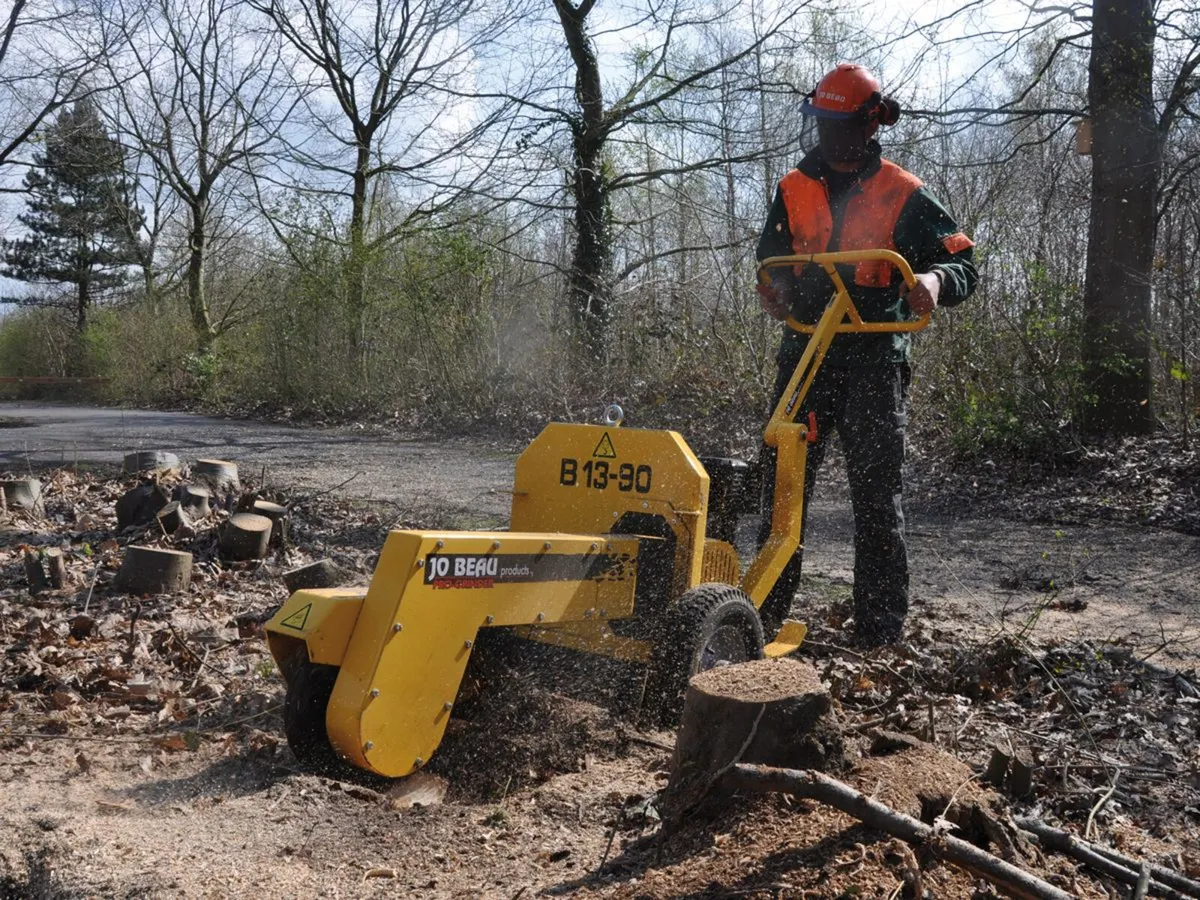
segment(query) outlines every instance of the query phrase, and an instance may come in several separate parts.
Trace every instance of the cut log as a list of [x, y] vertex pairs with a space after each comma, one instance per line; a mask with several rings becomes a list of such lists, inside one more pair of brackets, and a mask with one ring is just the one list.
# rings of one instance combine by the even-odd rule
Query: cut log
[[250, 513], [238, 513], [231, 517], [222, 529], [219, 542], [222, 555], [227, 559], [236, 560], [262, 559], [266, 556], [272, 529], [272, 521], [268, 518]]
[[206, 487], [198, 485], [182, 484], [178, 490], [178, 500], [183, 511], [193, 520], [203, 518], [211, 512], [211, 491]]
[[253, 513], [270, 519], [273, 524], [270, 541], [273, 546], [282, 546], [287, 539], [288, 517], [288, 510], [285, 506], [269, 501], [259, 499], [254, 502], [251, 509]]
[[0, 481], [0, 490], [2, 490], [7, 508], [14, 510], [20, 509], [33, 510], [38, 506], [42, 496], [42, 483], [36, 479], [16, 479], [12, 480]]
[[714, 669], [695, 676], [689, 684], [672, 762], [670, 779], [663, 797], [664, 820], [677, 821], [707, 795], [715, 783], [736, 764], [744, 762], [784, 767], [839, 771], [845, 764], [843, 735], [831, 712], [831, 698], [812, 665], [790, 658], [758, 660]]
[[140, 595], [165, 593], [185, 590], [190, 582], [192, 565], [192, 553], [141, 546], [129, 546], [113, 584], [115, 590]]
[[290, 594], [303, 589], [326, 588], [338, 587], [347, 581], [347, 573], [331, 560], [324, 559], [294, 569], [284, 573], [282, 578]]
[[124, 471], [128, 474], [165, 469], [179, 468], [180, 462], [178, 456], [173, 453], [154, 450], [156, 451], [138, 451], [125, 454], [124, 459]]
[[168, 493], [158, 484], [151, 482], [145, 482], [133, 488], [120, 497], [116, 503], [117, 525], [119, 531], [131, 526], [146, 524], [153, 521], [158, 512], [169, 503]]
[[240, 488], [237, 465], [228, 461], [208, 459], [202, 459], [196, 461], [191, 470], [193, 478], [208, 485], [214, 494], [222, 495], [239, 492]]
[[62, 550], [55, 548], [45, 550], [45, 561], [50, 583], [53, 588], [58, 589], [63, 588], [66, 582], [66, 570]]
[[26, 549], [23, 556], [24, 568], [29, 589], [31, 594], [37, 595], [49, 589], [50, 583], [43, 568], [41, 560], [35, 552]]
[[157, 519], [164, 533], [169, 534], [174, 534], [182, 527], [190, 527], [190, 520], [179, 501], [172, 501], [163, 507], [157, 514]]
[[988, 880], [1013, 896], [1033, 900], [1071, 900], [1072, 895], [1018, 867], [1002, 860], [968, 842], [939, 831], [915, 818], [897, 812], [837, 780], [815, 771], [797, 771], [738, 763], [724, 778], [730, 788], [787, 793], [796, 797], [822, 802], [858, 819], [866, 824], [903, 840], [938, 858], [962, 867]]

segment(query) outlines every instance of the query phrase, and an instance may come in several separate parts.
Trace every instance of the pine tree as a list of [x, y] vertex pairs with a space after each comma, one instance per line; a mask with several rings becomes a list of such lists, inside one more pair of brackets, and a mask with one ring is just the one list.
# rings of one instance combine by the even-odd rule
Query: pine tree
[[34, 284], [75, 284], [73, 303], [79, 332], [86, 328], [88, 311], [97, 298], [127, 282], [129, 266], [137, 262], [136, 242], [144, 217], [134, 200], [135, 184], [126, 172], [124, 150], [106, 131], [93, 103], [85, 98], [63, 112], [46, 132], [44, 152], [34, 156], [34, 167], [26, 174], [27, 212], [17, 217], [29, 232], [27, 237], [3, 242], [3, 275]]

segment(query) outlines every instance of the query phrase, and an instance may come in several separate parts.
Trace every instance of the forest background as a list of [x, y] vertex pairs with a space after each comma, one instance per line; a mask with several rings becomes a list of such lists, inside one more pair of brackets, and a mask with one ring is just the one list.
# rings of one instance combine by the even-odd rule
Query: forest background
[[1193, 378], [1200, 346], [1200, 6], [1178, 0], [1078, 3], [1025, 0], [883, 5], [753, 0], [519, 0], [14, 0], [0, 35], [0, 183], [4, 228], [0, 376], [59, 375], [106, 379], [85, 389], [19, 385], [21, 395], [334, 419], [385, 420], [412, 427], [522, 435], [549, 418], [593, 418], [614, 399], [630, 409], [629, 424], [683, 427], [707, 421], [724, 449], [752, 445], [767, 411], [779, 327], [758, 310], [753, 249], [777, 182], [812, 141], [798, 112], [801, 99], [838, 60], [868, 64], [906, 112], [882, 137], [886, 155], [920, 176], [974, 239], [982, 284], [968, 305], [941, 314], [917, 344], [914, 404], [920, 437], [958, 454], [1060, 455], [1089, 434], [1140, 434], [1165, 429], [1189, 441], [1197, 406]]

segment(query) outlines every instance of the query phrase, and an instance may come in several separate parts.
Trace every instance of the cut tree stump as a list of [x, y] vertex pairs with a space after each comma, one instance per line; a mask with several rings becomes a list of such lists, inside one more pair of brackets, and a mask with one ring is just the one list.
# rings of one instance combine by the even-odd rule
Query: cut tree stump
[[166, 469], [179, 468], [180, 462], [178, 456], [173, 453], [154, 450], [156, 451], [138, 451], [125, 454], [124, 459], [124, 473], [129, 474], [136, 474], [140, 472]]
[[210, 514], [212, 494], [208, 488], [200, 485], [183, 484], [179, 486], [177, 499], [183, 511], [193, 520], [203, 518]]
[[165, 593], [185, 590], [190, 581], [192, 565], [192, 553], [142, 546], [129, 546], [113, 584], [115, 590], [139, 595]]
[[202, 459], [195, 462], [191, 469], [192, 477], [208, 485], [214, 494], [221, 495], [235, 493], [240, 490], [237, 464], [228, 461], [208, 459]]
[[677, 821], [700, 801], [726, 772], [739, 763], [754, 763], [780, 767], [840, 771], [845, 763], [843, 735], [831, 712], [831, 697], [812, 665], [790, 658], [757, 660], [713, 669], [693, 677], [688, 687], [672, 761], [670, 780], [663, 796], [664, 821]]
[[151, 482], [145, 482], [129, 490], [117, 500], [116, 509], [118, 531], [131, 526], [146, 524], [153, 521], [158, 512], [169, 503], [168, 493], [158, 484]]
[[273, 524], [270, 540], [271, 545], [280, 546], [286, 541], [288, 524], [288, 509], [284, 506], [270, 501], [258, 499], [254, 501], [250, 511], [255, 514], [269, 518]]
[[281, 576], [290, 594], [303, 589], [327, 588], [338, 587], [347, 580], [347, 573], [331, 560], [324, 559], [286, 572]]
[[190, 527], [190, 519], [183, 509], [180, 501], [171, 501], [158, 512], [156, 518], [165, 534], [174, 534], [181, 528]]
[[37, 553], [26, 549], [23, 555], [23, 564], [30, 593], [36, 595], [50, 589], [50, 584]]
[[66, 582], [66, 571], [64, 558], [61, 550], [57, 548], [50, 548], [45, 551], [44, 555], [50, 583], [53, 588], [58, 589], [63, 588]]
[[237, 513], [228, 520], [221, 532], [219, 543], [222, 556], [232, 560], [245, 560], [262, 559], [266, 557], [273, 525], [269, 518], [251, 513]]
[[19, 509], [34, 510], [42, 499], [42, 483], [36, 479], [17, 479], [13, 480], [0, 481], [0, 490], [2, 490], [7, 508], [15, 510]]

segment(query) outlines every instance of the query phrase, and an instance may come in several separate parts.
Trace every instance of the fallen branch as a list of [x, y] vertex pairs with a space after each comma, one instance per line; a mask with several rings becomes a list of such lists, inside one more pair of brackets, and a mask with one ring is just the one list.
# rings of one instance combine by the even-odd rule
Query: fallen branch
[[[1124, 855], [1105, 847], [1092, 844], [1064, 830], [1054, 828], [1033, 817], [1016, 817], [1013, 821], [1018, 828], [1036, 836], [1044, 847], [1061, 852], [1085, 864], [1126, 884], [1135, 885], [1143, 862]], [[1148, 889], [1153, 896], [1177, 897], [1182, 896], [1200, 899], [1200, 883], [1159, 865], [1150, 864], [1151, 882]]]
[[964, 868], [1024, 900], [1071, 900], [1072, 895], [1037, 877], [967, 842], [949, 835], [916, 819], [898, 812], [866, 796], [842, 782], [812, 770], [787, 770], [755, 765], [739, 764], [726, 777], [725, 783], [736, 788], [787, 793], [800, 798], [816, 800], [840, 810], [871, 826], [922, 848], [936, 857]]

